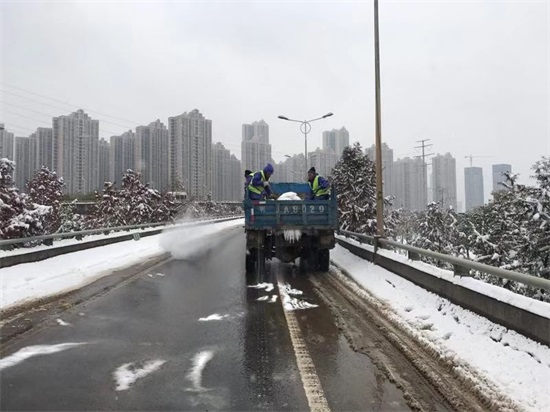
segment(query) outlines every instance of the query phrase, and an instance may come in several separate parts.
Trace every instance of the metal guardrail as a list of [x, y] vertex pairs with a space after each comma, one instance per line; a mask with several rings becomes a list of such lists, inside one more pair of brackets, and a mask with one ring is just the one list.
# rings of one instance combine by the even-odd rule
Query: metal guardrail
[[368, 241], [374, 245], [375, 253], [380, 245], [385, 246], [390, 246], [408, 251], [408, 257], [412, 260], [419, 260], [419, 256], [425, 256], [447, 262], [453, 265], [456, 275], [465, 276], [469, 275], [465, 269], [470, 269], [493, 275], [502, 278], [519, 282], [536, 288], [540, 288], [550, 290], [550, 280], [522, 273], [496, 267], [469, 260], [415, 247], [386, 239], [366, 235], [340, 229], [339, 233], [351, 237], [355, 237], [359, 239]]
[[[101, 234], [109, 232], [118, 232], [157, 227], [162, 226], [167, 226], [167, 229], [177, 228], [183, 226], [191, 226], [195, 223], [210, 221], [214, 222], [227, 220], [229, 218], [217, 218], [192, 221], [181, 224], [175, 224], [172, 222], [164, 222], [126, 226], [122, 226], [102, 228], [71, 232], [50, 234], [31, 237], [20, 238], [12, 239], [0, 240], [0, 249], [5, 246], [33, 242], [37, 241], [79, 237], [96, 234]], [[236, 216], [229, 219], [237, 218], [242, 216]]]

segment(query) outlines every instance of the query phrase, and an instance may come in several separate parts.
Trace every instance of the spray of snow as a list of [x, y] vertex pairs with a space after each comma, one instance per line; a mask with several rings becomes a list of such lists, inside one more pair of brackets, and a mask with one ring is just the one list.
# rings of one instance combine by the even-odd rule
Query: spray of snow
[[272, 295], [270, 300], [269, 303], [276, 303], [277, 301], [278, 295]]
[[214, 249], [226, 241], [226, 236], [232, 233], [231, 229], [242, 226], [244, 222], [240, 219], [208, 225], [198, 226], [190, 228], [173, 229], [162, 233], [160, 237], [159, 244], [164, 250], [170, 252], [175, 259], [187, 259], [202, 254], [207, 251]]
[[265, 289], [266, 292], [270, 292], [274, 289], [274, 285], [271, 283], [259, 283], [261, 284], [254, 285], [250, 285], [247, 287], [252, 288], [261, 289]]
[[230, 317], [230, 315], [228, 314], [222, 315], [215, 313], [206, 317], [199, 318], [198, 320], [202, 322], [213, 321], [219, 321]]
[[202, 374], [204, 369], [208, 363], [213, 357], [214, 353], [211, 351], [206, 350], [198, 353], [192, 358], [192, 368], [187, 375], [187, 379], [191, 381], [192, 387], [187, 389], [187, 391], [194, 392], [202, 392], [208, 390], [202, 386]]
[[115, 390], [119, 391], [126, 390], [135, 382], [139, 379], [144, 377], [158, 370], [166, 361], [162, 360], [153, 360], [142, 363], [126, 363], [119, 367], [113, 374], [114, 379], [116, 383], [116, 387]]
[[32, 357], [36, 356], [53, 354], [59, 352], [79, 346], [87, 344], [82, 342], [83, 343], [66, 343], [54, 345], [39, 345], [26, 347], [21, 349], [15, 353], [0, 360], [0, 371], [9, 367], [14, 366]]
[[[283, 231], [283, 235], [286, 241], [290, 243], [298, 242], [300, 239], [302, 234], [301, 230], [295, 229], [287, 229]], [[303, 200], [294, 192], [285, 192], [277, 199], [283, 201], [288, 200], [299, 200], [297, 201]]]

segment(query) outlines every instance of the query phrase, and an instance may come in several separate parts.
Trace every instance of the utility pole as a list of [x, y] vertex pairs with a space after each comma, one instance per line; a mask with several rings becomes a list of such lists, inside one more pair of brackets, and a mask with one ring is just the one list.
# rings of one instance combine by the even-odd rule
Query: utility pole
[[425, 161], [425, 158], [434, 154], [432, 153], [425, 153], [425, 149], [434, 145], [430, 144], [425, 144], [432, 139], [424, 139], [422, 140], [416, 141], [422, 145], [414, 147], [417, 149], [421, 148], [422, 150], [422, 155], [420, 156], [415, 156], [415, 158], [422, 158], [423, 187], [424, 191], [424, 205], [427, 205], [427, 165]]
[[383, 194], [382, 161], [381, 136], [381, 103], [380, 80], [380, 63], [379, 38], [378, 0], [374, 0], [374, 30], [375, 52], [375, 94], [376, 116], [376, 179], [377, 193], [376, 197], [377, 201], [377, 235], [381, 237], [384, 236], [383, 207]]

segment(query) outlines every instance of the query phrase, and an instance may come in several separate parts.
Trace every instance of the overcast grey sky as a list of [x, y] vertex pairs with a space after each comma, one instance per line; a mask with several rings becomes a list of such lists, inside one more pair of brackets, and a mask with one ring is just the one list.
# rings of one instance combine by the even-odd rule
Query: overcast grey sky
[[[65, 114], [78, 107], [94, 111], [92, 117], [100, 120], [100, 136], [105, 138], [159, 118], [166, 123], [168, 117], [197, 108], [213, 122], [213, 141], [220, 141], [240, 158], [241, 124], [263, 119], [268, 122], [275, 160], [303, 151], [303, 140], [298, 125], [276, 119], [279, 114], [301, 119], [317, 117], [331, 111], [334, 117], [314, 123], [308, 147], [321, 146], [321, 131], [346, 126], [352, 140], [369, 147], [374, 141], [373, 1], [335, 2], [256, 1], [210, 2], [13, 2], [1, 0], [1, 95], [0, 120], [18, 136], [26, 136], [38, 126], [51, 126], [51, 116]], [[473, 160], [475, 165], [484, 166], [486, 198], [492, 186], [490, 166], [494, 163], [510, 163], [526, 182], [532, 164], [543, 155], [550, 155], [549, 40], [549, 1], [380, 1], [381, 72], [382, 86], [382, 137], [398, 157], [419, 155], [416, 140], [431, 139], [433, 153], [452, 153], [457, 159], [459, 201], [463, 202], [465, 155], [492, 156]], [[60, 102], [46, 100], [39, 96], [48, 96]], [[36, 93], [31, 95], [10, 85]], [[120, 118], [109, 118], [96, 112]]]

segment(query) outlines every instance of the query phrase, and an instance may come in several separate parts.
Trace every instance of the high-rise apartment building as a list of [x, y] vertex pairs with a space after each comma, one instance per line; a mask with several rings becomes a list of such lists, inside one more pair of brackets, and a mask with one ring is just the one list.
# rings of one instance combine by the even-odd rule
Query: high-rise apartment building
[[324, 131], [322, 135], [323, 146], [323, 150], [332, 150], [340, 157], [345, 147], [349, 145], [349, 133], [345, 127], [338, 129], [334, 129], [330, 131]]
[[465, 175], [465, 206], [466, 212], [470, 211], [474, 207], [482, 206], [484, 203], [483, 174], [482, 167], [468, 167], [464, 169]]
[[169, 167], [169, 151], [170, 145], [168, 128], [158, 119], [147, 126], [140, 126], [136, 128], [135, 168], [142, 175], [142, 182], [148, 183], [150, 187], [164, 192], [170, 190]]
[[122, 178], [125, 172], [129, 169], [135, 170], [135, 152], [136, 140], [135, 133], [131, 130], [130, 130], [119, 136], [112, 136], [110, 139], [110, 159], [109, 163], [110, 181], [114, 183], [116, 187], [121, 188], [122, 186]]
[[[383, 197], [392, 196], [396, 197], [396, 186], [394, 172], [394, 159], [393, 150], [385, 143], [383, 143], [381, 148], [382, 156], [382, 167], [383, 189]], [[376, 146], [372, 145], [371, 147], [366, 149], [366, 153], [370, 160], [374, 163], [376, 163]]]
[[447, 208], [451, 207], [455, 210], [457, 210], [457, 195], [456, 162], [455, 158], [452, 157], [450, 153], [443, 155], [437, 155], [432, 158], [432, 198], [434, 202], [440, 202], [443, 208]]
[[13, 178], [16, 187], [22, 192], [26, 192], [26, 185], [30, 179], [31, 179], [36, 168], [34, 163], [31, 159], [35, 158], [36, 149], [35, 140], [28, 137], [14, 137], [14, 159], [16, 164]]
[[500, 184], [505, 182], [504, 173], [511, 173], [512, 169], [511, 164], [496, 164], [492, 166], [492, 176], [493, 184], [492, 188], [493, 192], [506, 189]]
[[79, 193], [86, 194], [99, 189], [99, 164], [98, 160], [99, 144], [99, 121], [92, 119], [81, 109], [69, 115], [53, 117], [53, 165], [59, 176], [63, 177], [65, 185], [64, 189], [68, 194]]
[[241, 166], [241, 162], [222, 144], [218, 142], [212, 146], [212, 199], [215, 201], [238, 201], [243, 199], [244, 193], [244, 171]]
[[47, 167], [51, 171], [55, 169], [53, 161], [54, 156], [53, 153], [54, 148], [53, 137], [53, 129], [49, 128], [39, 127], [30, 137], [36, 139], [36, 157], [34, 161], [36, 169], [39, 169], [43, 167]]
[[395, 188], [396, 194], [394, 204], [395, 208], [404, 208], [410, 210], [423, 210], [426, 208], [427, 190], [427, 174], [424, 162], [418, 158], [412, 159], [408, 157], [403, 159], [398, 159], [394, 164]]
[[225, 148], [222, 143], [218, 142], [212, 146], [212, 181], [211, 185], [212, 191], [212, 200], [217, 201], [229, 200], [231, 196], [230, 177], [231, 179], [231, 165], [230, 161], [231, 155], [229, 150]]
[[104, 187], [104, 183], [110, 181], [110, 143], [104, 139], [102, 137], [99, 141], [99, 176], [98, 174], [99, 186], [100, 186], [99, 191]]
[[5, 129], [4, 124], [0, 123], [0, 158], [7, 158], [10, 160], [14, 161], [14, 134]]
[[212, 148], [212, 121], [205, 117], [195, 108], [193, 111], [169, 118], [170, 156], [171, 185], [175, 187], [177, 180], [182, 182], [190, 196], [201, 200], [205, 199], [211, 190]]
[[309, 165], [315, 167], [317, 173], [321, 174], [322, 176], [327, 177], [331, 174], [332, 170], [338, 161], [341, 155], [336, 154], [333, 150], [322, 150], [318, 148], [313, 152], [308, 153], [308, 159]]
[[259, 121], [256, 121], [250, 124], [242, 124], [242, 138], [241, 149], [242, 167], [254, 171], [262, 170], [266, 164], [272, 162], [272, 151], [271, 146], [269, 143], [269, 125], [263, 120]]
[[229, 188], [229, 196], [227, 200], [232, 201], [242, 201], [244, 194], [244, 170], [242, 167], [241, 161], [233, 154], [232, 154], [229, 160], [230, 164], [230, 176], [228, 184]]

